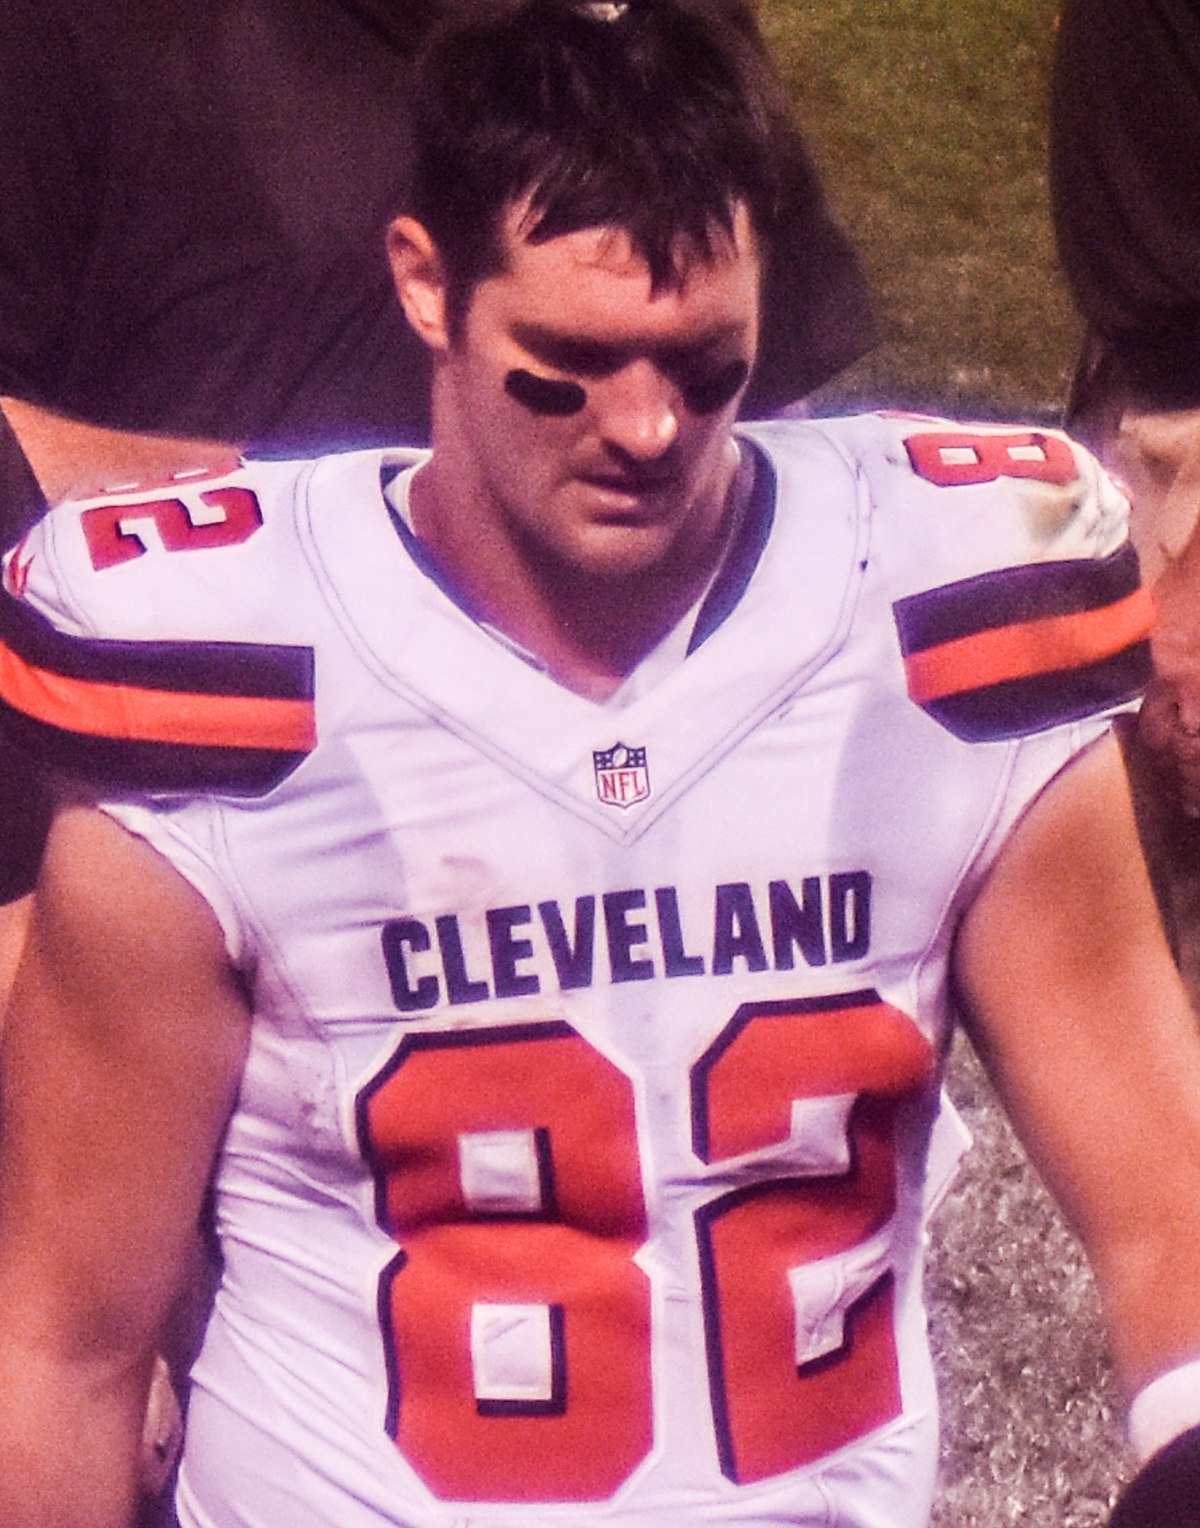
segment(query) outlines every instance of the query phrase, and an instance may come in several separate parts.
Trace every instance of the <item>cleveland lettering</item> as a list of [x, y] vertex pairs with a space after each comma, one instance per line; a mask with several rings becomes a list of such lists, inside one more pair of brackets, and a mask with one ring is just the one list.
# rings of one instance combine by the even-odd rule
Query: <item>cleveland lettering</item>
[[382, 928], [382, 948], [396, 1007], [403, 1013], [591, 986], [598, 981], [619, 983], [795, 968], [798, 962], [814, 967], [860, 959], [869, 951], [872, 883], [868, 872], [861, 870], [804, 878], [797, 887], [783, 879], [756, 888], [745, 882], [723, 883], [714, 887], [710, 918], [686, 928], [677, 887], [635, 888], [581, 895], [570, 902], [552, 900], [487, 909], [478, 923], [451, 912], [428, 919], [407, 916], [391, 920]]

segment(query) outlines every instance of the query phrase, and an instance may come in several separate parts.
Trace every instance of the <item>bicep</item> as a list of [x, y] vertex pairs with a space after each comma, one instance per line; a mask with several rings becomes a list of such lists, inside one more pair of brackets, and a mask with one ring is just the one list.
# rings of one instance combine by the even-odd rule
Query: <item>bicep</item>
[[[956, 950], [956, 973], [975, 1043], [1026, 1146], [1085, 1243], [1110, 1311], [1118, 1360], [1129, 1383], [1200, 1338], [1200, 1231], [1186, 1206], [1200, 1203], [1200, 1038], [1161, 928], [1138, 842], [1120, 754], [1110, 738], [1080, 757], [1046, 789], [1017, 828], [964, 921]], [[1146, 1296], [1169, 1270], [1180, 1304], [1152, 1310]]]
[[18, 1298], [24, 1320], [76, 1343], [137, 1347], [151, 1344], [176, 1283], [240, 1074], [247, 1034], [246, 1012], [228, 968], [216, 923], [198, 896], [154, 852], [96, 811], [68, 807], [52, 832], [4, 1030], [0, 1088], [0, 1273], [9, 1299]]

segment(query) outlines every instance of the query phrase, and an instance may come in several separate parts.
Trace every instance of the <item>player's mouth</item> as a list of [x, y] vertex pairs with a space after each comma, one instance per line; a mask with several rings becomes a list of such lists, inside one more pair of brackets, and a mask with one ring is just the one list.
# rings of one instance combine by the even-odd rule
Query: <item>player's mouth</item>
[[665, 498], [679, 489], [679, 479], [675, 473], [641, 474], [634, 475], [616, 474], [584, 474], [577, 479], [584, 487], [595, 509], [605, 518], [634, 519], [655, 518], [663, 512]]

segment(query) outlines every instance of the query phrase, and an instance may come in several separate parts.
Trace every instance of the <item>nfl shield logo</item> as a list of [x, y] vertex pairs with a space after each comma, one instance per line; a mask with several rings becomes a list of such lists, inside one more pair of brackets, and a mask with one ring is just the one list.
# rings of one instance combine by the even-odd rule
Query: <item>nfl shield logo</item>
[[643, 747], [631, 747], [618, 742], [611, 749], [593, 751], [597, 794], [601, 803], [623, 809], [630, 807], [648, 798], [650, 790], [647, 762], [647, 750]]

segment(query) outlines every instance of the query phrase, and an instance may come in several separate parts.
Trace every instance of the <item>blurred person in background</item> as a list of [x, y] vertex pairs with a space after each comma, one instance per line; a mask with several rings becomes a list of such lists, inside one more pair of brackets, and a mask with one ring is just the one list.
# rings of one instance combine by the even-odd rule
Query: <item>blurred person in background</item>
[[1132, 501], [1132, 534], [1159, 610], [1153, 644], [1155, 673], [1136, 724], [1125, 732], [1126, 756], [1135, 787], [1140, 827], [1159, 902], [1194, 1003], [1200, 1010], [1200, 534], [1200, 46], [1200, 6], [1193, 0], [1064, 0], [1057, 32], [1051, 116], [1051, 177], [1054, 220], [1061, 262], [1087, 331], [1068, 407], [1067, 427], [1093, 447], [1126, 487]]
[[[423, 440], [428, 432], [429, 360], [399, 311], [385, 257], [384, 229], [408, 187], [412, 148], [408, 109], [412, 50], [432, 18], [470, 0], [214, 0], [203, 7], [171, 0], [5, 0], [0, 15], [0, 404], [49, 500], [222, 462], [230, 444], [256, 455], [292, 455]], [[804, 396], [863, 353], [875, 337], [870, 302], [858, 261], [829, 213], [803, 147], [797, 141], [784, 250], [765, 295], [764, 354], [746, 407], [766, 413]], [[21, 916], [2, 907], [30, 889], [45, 825], [45, 800], [27, 765], [6, 751], [0, 810], [0, 978], [5, 968], [4, 922]], [[42, 506], [22, 488], [0, 509], [0, 542], [9, 545]], [[727, 0], [726, 10], [753, 26], [746, 0]], [[788, 270], [803, 256], [807, 275], [799, 284]], [[0, 480], [5, 473], [6, 441], [0, 429]]]

